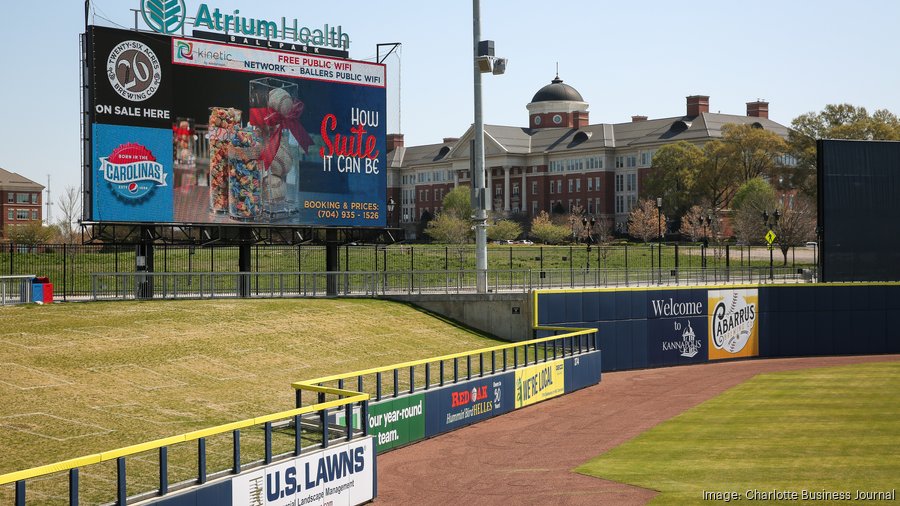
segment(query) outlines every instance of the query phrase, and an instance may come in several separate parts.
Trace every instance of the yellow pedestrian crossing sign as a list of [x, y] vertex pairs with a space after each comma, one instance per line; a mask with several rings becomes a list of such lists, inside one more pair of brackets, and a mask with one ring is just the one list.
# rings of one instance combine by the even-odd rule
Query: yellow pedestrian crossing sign
[[767, 244], [771, 246], [777, 236], [776, 235], [772, 230], [769, 230], [765, 237]]

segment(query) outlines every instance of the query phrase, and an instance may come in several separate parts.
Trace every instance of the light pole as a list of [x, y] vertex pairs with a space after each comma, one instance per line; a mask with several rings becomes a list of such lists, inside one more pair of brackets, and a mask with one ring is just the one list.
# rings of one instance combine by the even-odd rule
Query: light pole
[[[767, 210], [762, 212], [762, 216], [765, 227], [770, 230], [770, 225], [773, 229], [777, 225], [778, 221], [781, 216], [780, 212], [776, 208], [773, 213], [770, 215]], [[773, 256], [773, 244], [769, 243], [768, 246], [770, 253], [770, 281], [774, 279]], [[770, 217], [771, 219], [771, 226], [770, 223]]]
[[661, 224], [661, 220], [662, 198], [658, 197], [656, 200], [658, 215], [658, 259], [657, 266], [659, 271], [658, 278], [659, 284], [661, 284], [662, 275], [661, 272], [661, 255], [662, 241]]
[[711, 215], [708, 214], [706, 217], [700, 216], [699, 218], [698, 225], [703, 227], [704, 233], [704, 240], [701, 246], [702, 268], [706, 268], [707, 265], [706, 260], [706, 249], [708, 246], [708, 228], [711, 223]]
[[476, 261], [476, 293], [487, 293], [487, 222], [485, 183], [484, 124], [482, 106], [482, 83], [481, 74], [489, 72], [499, 75], [505, 73], [506, 59], [493, 57], [493, 41], [481, 41], [480, 12], [480, 0], [473, 0], [473, 33], [474, 105], [474, 148], [471, 154], [474, 163], [472, 179], [473, 186], [471, 198], [474, 211], [473, 217], [476, 243], [475, 253]]
[[395, 202], [393, 198], [391, 197], [388, 202], [387, 205], [388, 217], [387, 215], [388, 220], [387, 221], [389, 227], [391, 223], [392, 214], [395, 208]]

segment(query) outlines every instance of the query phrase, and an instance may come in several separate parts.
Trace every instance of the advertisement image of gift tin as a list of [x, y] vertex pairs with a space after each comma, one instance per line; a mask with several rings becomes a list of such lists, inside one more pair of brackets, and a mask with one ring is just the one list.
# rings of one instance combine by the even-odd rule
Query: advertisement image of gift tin
[[101, 220], [111, 218], [137, 222], [161, 222], [172, 221], [172, 207], [173, 197], [171, 181], [173, 173], [172, 130], [125, 126], [94, 124], [93, 129], [93, 170], [95, 181], [92, 204], [94, 216]]

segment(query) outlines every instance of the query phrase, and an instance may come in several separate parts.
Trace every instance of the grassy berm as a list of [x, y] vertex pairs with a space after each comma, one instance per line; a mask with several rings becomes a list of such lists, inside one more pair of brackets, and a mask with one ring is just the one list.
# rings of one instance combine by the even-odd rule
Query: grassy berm
[[64, 304], [0, 308], [0, 474], [293, 408], [295, 397], [290, 382], [501, 344], [435, 318], [406, 305], [374, 300], [229, 300], [225, 301], [166, 301]]

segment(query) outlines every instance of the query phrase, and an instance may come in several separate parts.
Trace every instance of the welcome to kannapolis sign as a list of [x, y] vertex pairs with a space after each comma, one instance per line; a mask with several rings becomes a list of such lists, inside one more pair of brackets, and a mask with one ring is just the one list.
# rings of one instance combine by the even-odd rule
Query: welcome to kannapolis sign
[[140, 0], [140, 10], [143, 20], [149, 28], [156, 32], [169, 35], [179, 33], [186, 23], [191, 23], [194, 30], [206, 30], [238, 38], [249, 38], [286, 43], [338, 49], [344, 51], [349, 50], [350, 38], [348, 34], [343, 32], [341, 25], [333, 26], [326, 24], [321, 28], [312, 28], [301, 25], [297, 18], [281, 17], [280, 22], [259, 18], [253, 18], [241, 15], [240, 9], [235, 9], [229, 14], [224, 14], [218, 7], [212, 8], [207, 3], [201, 3], [193, 17], [188, 17], [185, 0]]

